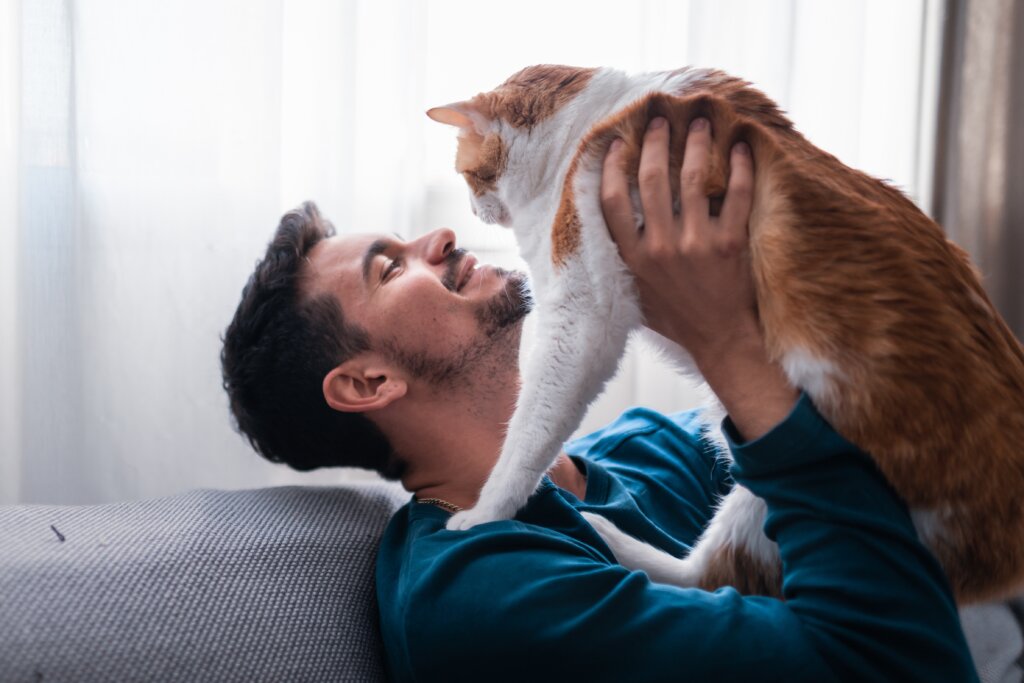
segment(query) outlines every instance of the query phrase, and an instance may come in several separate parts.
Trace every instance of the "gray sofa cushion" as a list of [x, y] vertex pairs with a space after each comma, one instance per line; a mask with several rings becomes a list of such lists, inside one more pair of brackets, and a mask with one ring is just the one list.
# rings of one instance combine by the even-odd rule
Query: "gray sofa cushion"
[[379, 538], [391, 514], [410, 496], [392, 484], [370, 484], [342, 488], [288, 487], [241, 491], [198, 490], [167, 498], [96, 506], [0, 506], [0, 670], [3, 681], [384, 681], [372, 570]]

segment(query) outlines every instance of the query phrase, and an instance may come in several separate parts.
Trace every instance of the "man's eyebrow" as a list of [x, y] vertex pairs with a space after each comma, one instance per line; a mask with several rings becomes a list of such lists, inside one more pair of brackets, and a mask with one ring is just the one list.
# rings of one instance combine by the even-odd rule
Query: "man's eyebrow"
[[362, 269], [364, 282], [368, 283], [373, 260], [377, 256], [385, 252], [391, 246], [391, 242], [386, 239], [378, 239], [369, 246], [362, 260]]

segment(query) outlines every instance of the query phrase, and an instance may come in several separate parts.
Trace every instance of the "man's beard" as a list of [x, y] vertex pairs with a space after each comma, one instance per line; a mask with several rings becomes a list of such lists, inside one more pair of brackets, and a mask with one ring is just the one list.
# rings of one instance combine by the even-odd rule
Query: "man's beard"
[[[502, 290], [488, 300], [481, 303], [475, 314], [481, 333], [477, 341], [471, 345], [455, 351], [451, 356], [433, 356], [421, 351], [411, 351], [394, 341], [384, 346], [388, 355], [414, 376], [436, 386], [449, 386], [455, 383], [482, 361], [492, 356], [504, 363], [516, 362], [521, 329], [520, 321], [533, 309], [533, 300], [526, 275], [521, 272], [496, 268], [496, 274], [503, 282]], [[457, 272], [466, 252], [457, 248], [446, 256], [446, 271], [441, 282], [451, 291], [455, 291]]]
[[503, 290], [485, 303], [475, 314], [486, 337], [493, 337], [503, 330], [521, 321], [533, 308], [533, 300], [527, 277], [524, 273], [496, 268], [496, 275], [503, 280]]

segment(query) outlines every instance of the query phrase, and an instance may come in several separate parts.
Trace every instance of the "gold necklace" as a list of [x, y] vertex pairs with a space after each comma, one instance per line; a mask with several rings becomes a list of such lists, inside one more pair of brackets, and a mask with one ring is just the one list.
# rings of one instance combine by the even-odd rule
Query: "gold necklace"
[[418, 503], [425, 504], [434, 504], [452, 513], [463, 511], [461, 507], [447, 501], [437, 498], [425, 498], [423, 499], [416, 499]]

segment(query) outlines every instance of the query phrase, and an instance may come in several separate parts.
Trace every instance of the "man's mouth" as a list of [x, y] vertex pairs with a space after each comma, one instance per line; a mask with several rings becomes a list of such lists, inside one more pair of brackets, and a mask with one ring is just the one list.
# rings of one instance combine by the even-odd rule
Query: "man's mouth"
[[473, 254], [468, 254], [460, 265], [457, 278], [455, 279], [456, 285], [455, 291], [459, 292], [472, 278], [477, 268], [478, 260]]

